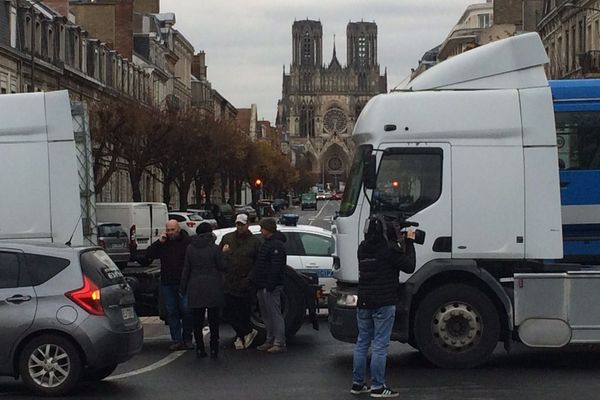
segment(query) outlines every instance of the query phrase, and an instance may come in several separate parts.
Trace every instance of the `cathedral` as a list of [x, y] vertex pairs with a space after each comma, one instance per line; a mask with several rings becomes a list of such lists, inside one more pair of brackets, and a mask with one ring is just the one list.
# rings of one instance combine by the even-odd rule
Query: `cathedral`
[[353, 151], [351, 136], [354, 125], [362, 109], [370, 98], [378, 94], [387, 92], [387, 72], [380, 76], [380, 67], [377, 60], [377, 25], [372, 22], [349, 22], [346, 31], [346, 65], [342, 65], [336, 55], [335, 38], [332, 57], [328, 64], [323, 64], [323, 54], [322, 25], [320, 21], [304, 20], [294, 22], [292, 29], [292, 62], [289, 73], [283, 72], [282, 98], [278, 103], [277, 124], [286, 134], [289, 139], [293, 164], [298, 168], [318, 174], [320, 183], [327, 189], [339, 189], [343, 186], [350, 168]]

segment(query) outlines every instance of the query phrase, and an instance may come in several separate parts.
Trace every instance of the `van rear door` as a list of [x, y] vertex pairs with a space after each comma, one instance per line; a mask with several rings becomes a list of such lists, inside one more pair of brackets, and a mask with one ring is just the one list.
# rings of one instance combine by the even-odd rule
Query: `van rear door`
[[151, 231], [152, 238], [151, 243], [158, 239], [160, 235], [165, 229], [166, 224], [168, 219], [168, 210], [166, 204], [158, 203], [154, 203], [150, 206], [152, 207], [152, 212], [151, 216], [152, 220], [152, 233]]
[[151, 244], [152, 240], [151, 218], [152, 204], [142, 204], [144, 203], [134, 205], [133, 210], [133, 220], [136, 227], [136, 231], [137, 243], [138, 245], [137, 250], [144, 250]]

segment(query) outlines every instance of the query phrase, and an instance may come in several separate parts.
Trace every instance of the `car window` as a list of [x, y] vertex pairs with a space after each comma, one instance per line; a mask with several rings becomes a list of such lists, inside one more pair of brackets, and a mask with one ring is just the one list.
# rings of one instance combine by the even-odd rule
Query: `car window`
[[94, 283], [102, 288], [116, 284], [125, 282], [124, 276], [119, 269], [110, 258], [103, 250], [93, 250], [83, 252], [80, 257], [83, 273], [94, 282]]
[[185, 217], [175, 214], [169, 214], [169, 218], [172, 219], [176, 220], [178, 222], [184, 222], [186, 221]]
[[71, 262], [67, 259], [42, 255], [26, 254], [24, 256], [31, 280], [32, 286], [37, 286], [46, 282], [66, 268]]
[[19, 273], [19, 263], [17, 254], [13, 253], [4, 252], [0, 252], [0, 289], [5, 288], [14, 288], [18, 287]]
[[305, 255], [310, 256], [331, 256], [333, 248], [333, 239], [325, 236], [306, 233], [302, 232], [298, 233], [301, 242], [304, 249]]
[[98, 236], [101, 237], [114, 237], [116, 238], [122, 236], [127, 236], [126, 232], [124, 230], [121, 225], [122, 224], [109, 224], [107, 225], [100, 225], [98, 229]]
[[[286, 256], [299, 255], [303, 255], [298, 247], [296, 243], [296, 236], [294, 232], [282, 232], [286, 238], [286, 242], [284, 243], [284, 247], [286, 251]], [[253, 234], [257, 237], [262, 241], [263, 239], [260, 232]]]

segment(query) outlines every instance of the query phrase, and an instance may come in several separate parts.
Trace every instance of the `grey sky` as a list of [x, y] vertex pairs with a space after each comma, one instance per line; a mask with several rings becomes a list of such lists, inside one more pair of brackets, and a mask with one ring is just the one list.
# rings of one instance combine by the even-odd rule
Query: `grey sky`
[[161, 0], [161, 12], [176, 12], [176, 27], [193, 45], [197, 51], [205, 50], [208, 69], [208, 79], [216, 89], [236, 107], [247, 108], [253, 103], [257, 103], [259, 118], [275, 121], [277, 100], [281, 97], [282, 73], [283, 64], [288, 72], [291, 61], [291, 29], [293, 21], [307, 18], [321, 21], [323, 25], [323, 59], [326, 64], [331, 60], [334, 33], [336, 37], [337, 57], [343, 65], [346, 60], [346, 24], [350, 21], [375, 21], [378, 26], [378, 54], [382, 74], [386, 66], [388, 70], [388, 90], [397, 85], [409, 75], [410, 69], [416, 66], [423, 53], [441, 43], [458, 20], [468, 5], [479, 1], [472, 0], [300, 0], [293, 2], [286, 0], [226, 0]]

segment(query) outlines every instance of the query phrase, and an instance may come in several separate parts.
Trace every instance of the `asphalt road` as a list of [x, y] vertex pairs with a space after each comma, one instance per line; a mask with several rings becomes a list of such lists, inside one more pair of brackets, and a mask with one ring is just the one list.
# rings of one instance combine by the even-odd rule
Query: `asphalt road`
[[[114, 380], [81, 384], [71, 398], [92, 399], [216, 399], [356, 399], [350, 392], [353, 345], [336, 341], [329, 335], [326, 319], [322, 318], [319, 331], [314, 331], [306, 324], [289, 344], [289, 353], [272, 355], [252, 349], [238, 351], [231, 347], [232, 330], [227, 325], [220, 328], [224, 346], [218, 360], [205, 359], [197, 360], [192, 352], [169, 353], [165, 326], [151, 322], [146, 324], [148, 337], [142, 353], [120, 367], [113, 375]], [[470, 370], [443, 370], [432, 368], [408, 345], [392, 343], [388, 361], [387, 383], [400, 391], [401, 399], [442, 399], [446, 400], [507, 399], [555, 400], [576, 399], [597, 399], [600, 391], [600, 351], [585, 349], [568, 352], [548, 352], [525, 350], [519, 347], [508, 356], [500, 346], [489, 364], [481, 368]], [[0, 378], [0, 398], [21, 399], [31, 398], [22, 385], [8, 378]], [[162, 366], [154, 367], [166, 357], [172, 357]]]
[[[285, 354], [269, 355], [253, 349], [237, 351], [232, 346], [233, 330], [227, 325], [221, 326], [222, 348], [218, 360], [205, 359], [197, 360], [191, 351], [170, 353], [167, 327], [155, 318], [144, 318], [145, 341], [142, 353], [120, 366], [108, 380], [95, 383], [81, 383], [70, 398], [130, 400], [137, 399], [262, 399], [341, 399], [368, 398], [368, 395], [354, 396], [350, 394], [353, 345], [336, 341], [329, 334], [326, 317], [320, 319], [320, 331], [313, 331], [307, 322], [288, 344], [289, 351]], [[550, 351], [532, 350], [517, 345], [508, 355], [500, 345], [489, 363], [481, 368], [469, 370], [444, 370], [433, 368], [410, 346], [392, 342], [388, 358], [387, 379], [388, 385], [399, 390], [401, 399], [450, 400], [476, 400], [487, 399], [510, 400], [521, 399], [536, 400], [595, 399], [600, 398], [600, 349], [580, 348], [565, 351]], [[300, 222], [329, 228], [331, 218], [339, 206], [339, 202], [319, 202], [319, 211], [305, 212], [295, 209], [287, 210], [301, 215]], [[21, 383], [10, 378], [0, 378], [0, 399], [25, 399], [32, 398]]]

